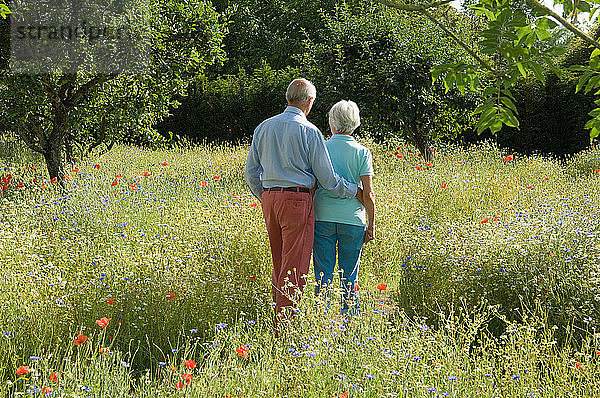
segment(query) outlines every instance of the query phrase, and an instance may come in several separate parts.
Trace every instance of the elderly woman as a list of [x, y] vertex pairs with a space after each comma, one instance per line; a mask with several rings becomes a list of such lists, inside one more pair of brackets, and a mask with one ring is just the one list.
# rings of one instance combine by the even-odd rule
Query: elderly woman
[[316, 286], [315, 292], [318, 296], [324, 288], [329, 309], [331, 287], [336, 260], [336, 248], [342, 293], [341, 314], [358, 314], [357, 277], [363, 243], [371, 241], [374, 237], [374, 195], [372, 187], [373, 166], [371, 151], [357, 142], [351, 135], [360, 124], [359, 108], [353, 101], [340, 101], [333, 106], [329, 112], [329, 125], [333, 135], [326, 144], [335, 172], [350, 182], [358, 184], [363, 190], [362, 200], [355, 199], [345, 199], [334, 196], [319, 186], [314, 198], [315, 218], [315, 231], [313, 251], [313, 260], [315, 272]]

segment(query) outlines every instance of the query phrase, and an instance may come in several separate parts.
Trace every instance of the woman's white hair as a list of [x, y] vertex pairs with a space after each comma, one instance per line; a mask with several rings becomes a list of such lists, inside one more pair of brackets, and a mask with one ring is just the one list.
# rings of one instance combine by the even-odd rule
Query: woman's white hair
[[306, 103], [312, 98], [316, 98], [316, 89], [314, 85], [309, 81], [303, 78], [299, 78], [292, 81], [289, 85], [286, 92], [286, 99], [288, 103]]
[[360, 119], [359, 108], [355, 102], [343, 100], [332, 106], [329, 112], [329, 120], [335, 129], [337, 133], [351, 134], [360, 124]]

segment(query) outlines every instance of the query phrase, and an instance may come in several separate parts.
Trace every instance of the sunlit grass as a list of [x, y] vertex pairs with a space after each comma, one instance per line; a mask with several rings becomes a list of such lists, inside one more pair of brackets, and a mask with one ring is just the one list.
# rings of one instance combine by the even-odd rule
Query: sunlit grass
[[[69, 167], [68, 193], [48, 181], [41, 160], [6, 138], [0, 139], [0, 174], [13, 176], [0, 201], [0, 303], [3, 314], [0, 323], [0, 392], [41, 394], [42, 387], [51, 385], [56, 396], [131, 396], [171, 396], [187, 371], [194, 379], [181, 389], [191, 396], [290, 396], [323, 397], [348, 393], [352, 396], [553, 396], [598, 394], [599, 355], [600, 289], [599, 276], [600, 150], [590, 149], [563, 163], [545, 157], [502, 158], [508, 154], [488, 145], [468, 149], [438, 146], [430, 167], [405, 144], [385, 146], [368, 143], [375, 155], [377, 209], [376, 240], [365, 248], [359, 274], [362, 315], [347, 322], [333, 314], [323, 314], [308, 285], [302, 305], [281, 340], [271, 336], [270, 257], [260, 206], [242, 182], [246, 148], [229, 146], [153, 151], [122, 146]], [[35, 369], [14, 385], [19, 365]], [[104, 330], [94, 322], [104, 316], [112, 319]], [[78, 333], [90, 337], [83, 345], [73, 345]], [[53, 370], [63, 375], [57, 383], [47, 379]], [[197, 369], [185, 369], [187, 358], [198, 362]], [[248, 359], [235, 350], [248, 345]], [[375, 287], [378, 283], [388, 284], [383, 293]]]

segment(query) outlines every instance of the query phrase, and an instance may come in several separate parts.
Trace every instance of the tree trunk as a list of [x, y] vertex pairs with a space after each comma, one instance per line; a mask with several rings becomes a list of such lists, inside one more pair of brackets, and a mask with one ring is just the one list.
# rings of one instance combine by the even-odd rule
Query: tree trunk
[[56, 181], [63, 185], [65, 174], [64, 166], [62, 156], [62, 149], [63, 143], [61, 137], [52, 137], [47, 140], [45, 149], [43, 154], [45, 159], [50, 179], [56, 178]]
[[428, 162], [432, 160], [431, 152], [429, 146], [429, 141], [427, 136], [419, 126], [415, 124], [411, 124], [407, 126], [414, 144], [417, 148], [425, 161]]

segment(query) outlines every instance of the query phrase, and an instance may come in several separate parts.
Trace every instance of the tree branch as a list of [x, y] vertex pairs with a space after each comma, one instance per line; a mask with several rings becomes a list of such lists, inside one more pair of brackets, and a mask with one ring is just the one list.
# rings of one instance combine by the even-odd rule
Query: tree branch
[[429, 19], [438, 26], [455, 41], [472, 57], [485, 69], [487, 69], [499, 77], [500, 73], [486, 61], [474, 52], [472, 48], [463, 41], [455, 34], [442, 23], [435, 18], [426, 8], [419, 10]]
[[528, 5], [533, 9], [537, 9], [541, 10], [554, 18], [559, 22], [567, 29], [591, 45], [600, 50], [600, 43], [576, 27], [553, 10], [541, 3], [537, 0], [525, 0]]
[[482, 58], [469, 46], [441, 22], [434, 17], [428, 10], [428, 8], [433, 8], [447, 4], [453, 0], [444, 0], [427, 4], [415, 5], [402, 4], [398, 3], [394, 0], [376, 0], [377, 2], [400, 10], [409, 11], [415, 11], [423, 14], [431, 21], [439, 27], [457, 43], [473, 58], [485, 69], [492, 72], [498, 77], [502, 74], [493, 67], [493, 66]]
[[68, 98], [66, 100], [67, 105], [70, 107], [78, 103], [79, 100], [83, 97], [93, 88], [97, 85], [103, 83], [116, 77], [118, 75], [114, 74], [115, 75], [99, 75], [95, 76], [89, 81], [80, 87]]

